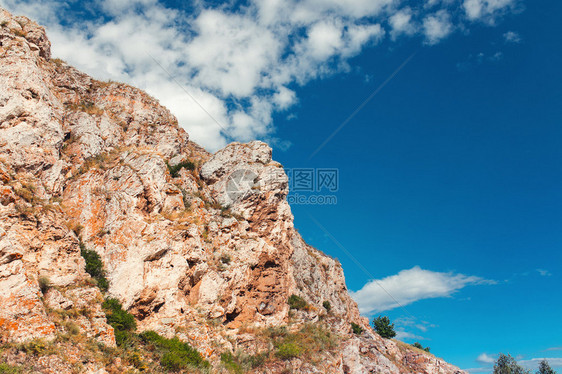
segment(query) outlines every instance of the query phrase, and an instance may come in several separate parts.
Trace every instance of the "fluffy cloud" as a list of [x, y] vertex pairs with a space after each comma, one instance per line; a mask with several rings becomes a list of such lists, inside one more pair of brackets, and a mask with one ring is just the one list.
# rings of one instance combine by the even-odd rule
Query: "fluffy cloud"
[[[18, 14], [24, 14], [46, 25], [53, 45], [53, 54], [97, 78], [123, 81], [144, 89], [157, 98], [175, 114], [194, 140], [211, 150], [216, 150], [232, 140], [244, 141], [256, 138], [274, 140], [273, 114], [278, 111], [285, 111], [298, 102], [296, 88], [314, 79], [320, 79], [351, 70], [347, 62], [365, 49], [376, 45], [388, 35], [393, 39], [418, 35], [425, 38], [428, 44], [438, 43], [467, 21], [491, 20], [509, 10], [514, 0], [427, 0], [422, 7], [410, 8], [405, 0], [250, 0], [242, 4], [232, 2], [214, 6], [206, 2], [193, 2], [188, 10], [174, 8], [173, 4], [157, 0], [106, 0], [70, 5], [57, 0], [0, 0], [0, 5]], [[457, 12], [460, 1], [466, 12]]]
[[463, 6], [467, 17], [471, 20], [482, 20], [493, 23], [496, 18], [506, 12], [515, 8], [516, 4], [516, 0], [464, 0]]
[[414, 34], [417, 30], [416, 26], [413, 22], [413, 15], [412, 11], [408, 6], [392, 15], [389, 19], [389, 23], [392, 29], [391, 34], [394, 39], [402, 34], [410, 35]]
[[437, 43], [449, 35], [453, 31], [453, 26], [450, 20], [450, 16], [448, 12], [444, 10], [438, 12], [430, 15], [425, 18], [423, 22], [423, 27], [424, 33], [429, 44], [435, 44]]
[[459, 274], [429, 271], [416, 266], [414, 268], [400, 271], [398, 274], [381, 279], [371, 281], [364, 285], [362, 289], [351, 294], [353, 298], [358, 304], [361, 313], [367, 315], [371, 315], [375, 313], [396, 308], [400, 305], [405, 306], [419, 300], [433, 298], [448, 297], [457, 291], [469, 285], [494, 284], [495, 282], [478, 277]]
[[481, 353], [476, 359], [479, 363], [486, 364], [492, 364], [495, 362], [495, 358], [485, 353]]

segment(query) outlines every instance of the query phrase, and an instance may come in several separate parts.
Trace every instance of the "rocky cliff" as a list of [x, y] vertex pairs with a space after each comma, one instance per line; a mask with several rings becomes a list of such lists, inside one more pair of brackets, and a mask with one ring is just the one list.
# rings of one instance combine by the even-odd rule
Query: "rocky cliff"
[[[456, 373], [460, 370], [431, 355], [373, 333], [347, 292], [341, 264], [306, 244], [293, 227], [293, 217], [286, 199], [289, 184], [281, 165], [272, 160], [272, 149], [262, 142], [234, 143], [212, 155], [191, 141], [172, 114], [144, 92], [124, 84], [98, 81], [51, 57], [45, 30], [25, 17], [15, 17], [0, 8], [0, 337], [2, 361], [22, 367], [24, 371], [48, 373], [146, 371], [151, 354], [137, 347], [134, 352], [115, 348], [115, 332], [106, 319], [107, 312], [102, 306], [103, 298], [115, 298], [136, 318], [137, 332], [154, 331], [166, 338], [176, 337], [196, 348], [212, 367], [197, 370], [216, 372], [236, 371], [315, 373]], [[102, 260], [109, 287], [103, 292], [85, 269], [84, 250], [94, 251]], [[259, 362], [245, 367], [231, 357], [262, 357]], [[365, 330], [358, 335], [352, 332], [352, 321]], [[294, 294], [301, 306], [287, 303]]]

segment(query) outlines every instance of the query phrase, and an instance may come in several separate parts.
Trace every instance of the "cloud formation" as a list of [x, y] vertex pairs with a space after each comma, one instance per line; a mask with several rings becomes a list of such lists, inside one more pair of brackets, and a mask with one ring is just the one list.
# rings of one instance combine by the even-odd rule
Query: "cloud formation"
[[549, 365], [553, 368], [561, 368], [562, 366], [562, 358], [556, 357], [554, 358], [535, 358], [527, 360], [524, 360], [518, 361], [518, 364], [522, 366], [527, 369], [533, 370], [537, 370], [540, 362], [544, 360], [548, 361]]
[[485, 353], [481, 353], [476, 359], [477, 362], [484, 364], [491, 364], [495, 363], [496, 359], [493, 357]]
[[352, 298], [357, 302], [361, 313], [365, 315], [369, 315], [407, 305], [423, 299], [449, 297], [457, 291], [469, 285], [496, 284], [496, 282], [488, 280], [479, 277], [453, 273], [436, 272], [422, 269], [417, 266], [411, 269], [401, 271], [397, 274], [378, 280], [371, 281], [364, 285], [359, 291], [351, 293]]
[[517, 32], [511, 31], [509, 31], [503, 34], [505, 42], [508, 43], [520, 43], [522, 40], [520, 36]]
[[216, 150], [232, 140], [246, 141], [257, 138], [268, 139], [274, 132], [272, 117], [274, 113], [289, 110], [298, 100], [296, 89], [314, 79], [320, 79], [350, 70], [349, 60], [367, 48], [372, 48], [386, 38], [418, 37], [427, 44], [436, 44], [458, 29], [466, 30], [471, 23], [483, 21], [490, 24], [513, 9], [516, 0], [425, 0], [413, 7], [406, 0], [250, 0], [243, 3], [229, 2], [218, 5], [198, 1], [179, 9], [159, 0], [104, 0], [71, 5], [55, 0], [0, 0], [0, 5], [15, 13], [26, 15], [47, 26], [54, 54], [99, 79], [109, 79], [126, 82], [144, 89], [169, 107], [194, 140], [211, 150]]

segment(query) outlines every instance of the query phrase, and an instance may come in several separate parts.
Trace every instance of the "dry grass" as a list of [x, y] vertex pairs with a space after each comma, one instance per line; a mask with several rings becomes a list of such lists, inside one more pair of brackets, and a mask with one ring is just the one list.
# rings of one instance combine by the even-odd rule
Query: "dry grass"
[[66, 105], [68, 110], [77, 111], [81, 111], [87, 113], [91, 115], [96, 115], [101, 116], [104, 112], [105, 111], [96, 106], [93, 102], [83, 100], [78, 103], [70, 103]]
[[55, 58], [50, 60], [52, 63], [59, 67], [65, 65], [67, 65], [66, 61], [63, 60], [59, 58]]

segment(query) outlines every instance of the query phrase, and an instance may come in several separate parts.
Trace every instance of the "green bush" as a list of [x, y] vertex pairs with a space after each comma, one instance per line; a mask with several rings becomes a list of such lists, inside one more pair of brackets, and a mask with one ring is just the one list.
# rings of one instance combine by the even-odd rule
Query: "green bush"
[[364, 331], [362, 327], [359, 325], [353, 322], [352, 321], [351, 326], [352, 330], [354, 334], [359, 335]]
[[167, 161], [166, 164], [167, 166], [171, 176], [174, 178], [178, 177], [179, 173], [180, 172], [182, 168], [184, 168], [188, 170], [193, 170], [195, 169], [195, 165], [193, 162], [189, 161], [186, 160], [179, 163], [173, 166], [171, 166]]
[[411, 345], [421, 350], [423, 350], [429, 353], [430, 351], [430, 347], [425, 347], [425, 348], [418, 342], [416, 342]]
[[90, 276], [96, 280], [97, 284], [101, 291], [106, 292], [109, 286], [109, 282], [105, 276], [105, 272], [103, 268], [103, 263], [98, 253], [92, 250], [87, 250], [85, 246], [81, 241], [80, 245], [81, 255], [84, 259], [86, 263], [85, 270]]
[[324, 301], [322, 305], [323, 305], [323, 306], [326, 310], [328, 313], [331, 309], [331, 305], [329, 301]]
[[15, 366], [4, 363], [0, 363], [0, 373], [5, 374], [18, 374], [23, 373], [22, 369], [18, 366]]
[[38, 284], [40, 289], [43, 294], [45, 294], [51, 286], [51, 282], [48, 277], [44, 276], [40, 276], [38, 279]]
[[163, 337], [153, 331], [146, 331], [139, 335], [143, 342], [153, 345], [155, 349], [155, 353], [160, 356], [160, 365], [171, 371], [176, 371], [188, 369], [191, 367], [209, 368], [210, 364], [205, 360], [203, 358], [199, 352], [188, 344], [180, 340], [176, 337], [169, 339]]
[[394, 324], [390, 323], [390, 319], [386, 316], [379, 316], [373, 320], [373, 324], [376, 331], [381, 337], [386, 338], [392, 338], [396, 336], [396, 332], [394, 330]]
[[132, 314], [129, 313], [123, 309], [121, 303], [116, 299], [108, 298], [103, 302], [102, 307], [105, 311], [108, 324], [114, 328], [114, 333], [117, 345], [120, 346], [131, 345], [133, 338], [133, 333], [136, 328], [136, 322]]
[[291, 309], [304, 310], [308, 310], [309, 306], [307, 302], [301, 297], [293, 294], [288, 299], [288, 303]]
[[254, 355], [249, 355], [240, 353], [235, 356], [230, 352], [226, 352], [221, 354], [221, 361], [225, 368], [229, 371], [237, 374], [241, 374], [246, 373], [250, 371], [263, 365], [265, 362], [269, 354], [268, 352], [261, 353]]
[[276, 355], [280, 358], [284, 360], [290, 359], [292, 358], [299, 357], [302, 351], [302, 348], [297, 344], [293, 342], [286, 342], [281, 344], [280, 344], [277, 350]]
[[233, 372], [237, 374], [241, 374], [244, 373], [242, 366], [234, 356], [230, 352], [226, 352], [221, 354], [221, 361], [225, 368], [231, 372]]

